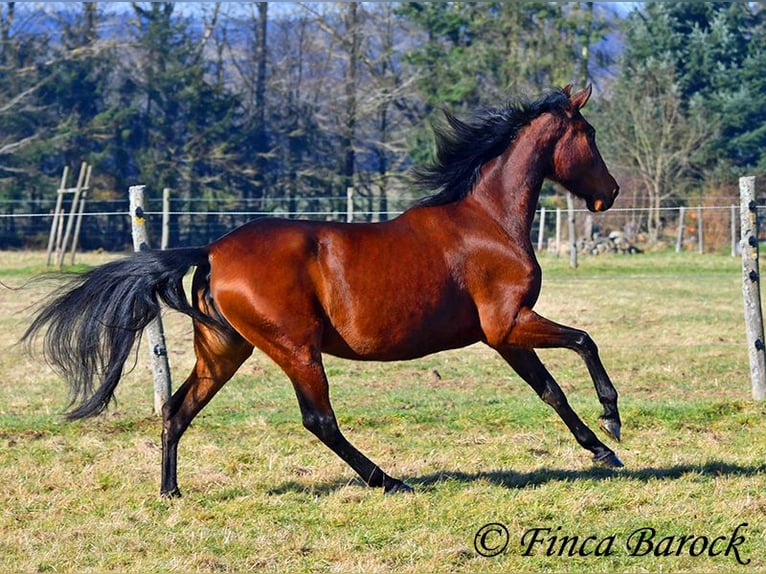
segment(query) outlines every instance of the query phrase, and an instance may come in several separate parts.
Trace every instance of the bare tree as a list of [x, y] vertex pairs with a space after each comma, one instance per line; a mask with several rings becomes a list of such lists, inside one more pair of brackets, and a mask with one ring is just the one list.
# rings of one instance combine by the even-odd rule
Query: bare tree
[[381, 219], [386, 219], [389, 208], [389, 191], [396, 183], [395, 174], [402, 172], [401, 163], [407, 156], [407, 136], [412, 130], [412, 103], [415, 99], [415, 75], [402, 61], [401, 54], [405, 51], [404, 44], [410, 41], [411, 32], [396, 15], [397, 3], [386, 2], [365, 5], [365, 34], [369, 36], [369, 48], [361, 54], [364, 87], [360, 96], [359, 115], [362, 125], [358, 139], [360, 147], [370, 150], [373, 159], [374, 171], [359, 175], [361, 192], [366, 195], [370, 212], [375, 211], [376, 194]]
[[650, 208], [647, 224], [648, 240], [656, 242], [661, 226], [661, 209], [670, 198], [677, 196], [690, 176], [696, 172], [696, 162], [705, 142], [715, 134], [715, 122], [701, 113], [695, 113], [695, 102], [685, 107], [677, 86], [673, 69], [667, 65], [656, 65], [641, 70], [640, 81], [636, 76], [630, 86], [626, 80], [617, 84], [608, 107], [608, 119], [603, 124], [604, 145], [619, 167], [637, 173], [644, 194], [645, 206]]

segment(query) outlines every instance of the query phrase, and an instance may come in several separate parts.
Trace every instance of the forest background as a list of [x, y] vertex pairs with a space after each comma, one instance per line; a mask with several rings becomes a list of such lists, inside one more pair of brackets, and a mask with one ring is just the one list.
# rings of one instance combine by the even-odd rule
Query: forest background
[[[442, 108], [463, 117], [479, 106], [498, 107], [520, 96], [534, 96], [555, 86], [593, 84], [595, 95], [585, 114], [597, 129], [600, 149], [622, 186], [621, 206], [649, 208], [636, 227], [652, 242], [664, 224], [660, 208], [679, 205], [736, 203], [736, 177], [763, 174], [766, 160], [766, 2], [709, 2], [635, 3], [583, 2], [169, 3], [0, 3], [0, 213], [8, 215], [51, 210], [64, 165], [75, 174], [83, 160], [94, 166], [88, 200], [127, 204], [127, 187], [143, 183], [150, 190], [173, 189], [174, 210], [251, 211], [290, 214], [309, 210], [318, 197], [342, 205], [349, 187], [382, 219], [422, 193], [408, 185], [407, 167], [428, 160], [433, 150], [431, 126], [440, 121]], [[47, 238], [31, 232], [22, 218], [0, 218], [0, 247], [36, 246]], [[123, 219], [110, 218], [89, 247], [122, 248], [129, 239]], [[212, 240], [191, 235], [192, 221], [173, 227], [171, 242]], [[552, 207], [563, 205], [565, 194], [550, 184], [544, 189], [540, 204]]]

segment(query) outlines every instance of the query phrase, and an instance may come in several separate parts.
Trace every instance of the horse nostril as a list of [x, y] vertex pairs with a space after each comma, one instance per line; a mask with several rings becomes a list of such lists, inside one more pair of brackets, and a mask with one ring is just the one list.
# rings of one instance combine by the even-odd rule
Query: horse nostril
[[619, 194], [620, 189], [618, 185], [613, 191], [612, 194], [612, 198], [613, 200], [616, 199]]

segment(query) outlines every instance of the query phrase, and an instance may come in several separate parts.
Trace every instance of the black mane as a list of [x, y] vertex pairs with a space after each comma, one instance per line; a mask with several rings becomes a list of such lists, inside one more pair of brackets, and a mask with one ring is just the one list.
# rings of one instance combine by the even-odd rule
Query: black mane
[[451, 203], [464, 198], [476, 184], [482, 165], [501, 154], [512, 142], [521, 128], [543, 113], [563, 111], [570, 100], [563, 90], [554, 90], [534, 101], [524, 101], [496, 109], [490, 108], [480, 109], [464, 122], [445, 111], [446, 125], [435, 126], [436, 158], [432, 164], [413, 169], [413, 178], [416, 185], [433, 193], [417, 202], [417, 206], [436, 206]]

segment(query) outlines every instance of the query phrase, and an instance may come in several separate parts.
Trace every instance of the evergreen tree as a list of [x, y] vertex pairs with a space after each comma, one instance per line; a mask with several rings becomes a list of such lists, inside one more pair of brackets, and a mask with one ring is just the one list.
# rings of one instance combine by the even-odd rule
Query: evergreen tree
[[[454, 111], [459, 108], [471, 109], [483, 105], [496, 106], [521, 95], [536, 95], [545, 90], [581, 80], [583, 71], [589, 75], [589, 65], [594, 68], [602, 62], [601, 55], [594, 47], [610, 29], [605, 13], [588, 9], [587, 4], [578, 2], [562, 4], [545, 2], [409, 3], [400, 7], [399, 13], [418, 27], [424, 35], [405, 56], [418, 73], [420, 93], [424, 103], [424, 116], [431, 118], [434, 111], [444, 106]], [[411, 148], [416, 161], [423, 159], [423, 149], [428, 149], [427, 136], [421, 133]]]
[[48, 177], [56, 165], [60, 174], [61, 162], [54, 161], [56, 141], [53, 137], [53, 127], [48, 110], [40, 102], [40, 90], [51, 82], [50, 66], [46, 65], [49, 55], [49, 38], [19, 25], [19, 21], [30, 21], [29, 9], [13, 1], [0, 5], [0, 198], [17, 201], [24, 199], [39, 199], [48, 186]]
[[136, 45], [122, 70], [114, 105], [104, 119], [113, 126], [115, 133], [115, 146], [112, 151], [124, 173], [120, 179], [144, 183], [156, 191], [168, 186], [186, 199], [200, 198], [207, 193], [221, 193], [225, 184], [221, 168], [231, 157], [235, 143], [229, 139], [235, 114], [240, 108], [236, 97], [226, 90], [223, 80], [215, 74], [214, 63], [204, 58], [204, 50], [211, 34], [193, 36], [188, 21], [175, 14], [173, 2], [144, 4], [133, 3], [137, 29]]
[[106, 108], [115, 60], [113, 50], [106, 44], [100, 43], [98, 33], [99, 11], [98, 4], [85, 2], [79, 11], [69, 9], [56, 15], [61, 23], [62, 37], [61, 47], [55, 50], [53, 60], [45, 67], [50, 79], [39, 91], [38, 101], [45, 107], [55, 141], [56, 152], [51, 154], [51, 158], [57, 164], [53, 167], [60, 171], [65, 164], [76, 174], [82, 161], [93, 162], [100, 154], [103, 140], [99, 137], [96, 119]]
[[636, 174], [644, 193], [643, 203], [654, 210], [646, 223], [650, 238], [655, 240], [661, 223], [660, 208], [671, 202], [683, 202], [688, 190], [714, 184], [717, 178], [729, 179], [738, 172], [764, 164], [764, 145], [766, 141], [766, 115], [764, 14], [755, 3], [678, 2], [674, 3], [648, 3], [631, 14], [625, 24], [625, 47], [619, 79], [614, 86], [604, 141], [607, 153], [618, 160], [625, 174]]
[[659, 66], [673, 68], [675, 76], [674, 81], [686, 111], [695, 101], [699, 112], [709, 120], [714, 119], [719, 128], [717, 136], [708, 141], [708, 149], [716, 162], [707, 168], [722, 175], [723, 166], [729, 164], [736, 172], [766, 164], [766, 91], [763, 86], [766, 74], [766, 15], [759, 3], [745, 2], [676, 2], [672, 3], [646, 3], [643, 9], [632, 13], [626, 23], [626, 42], [622, 68], [623, 81], [636, 83], [640, 78], [636, 70]]

